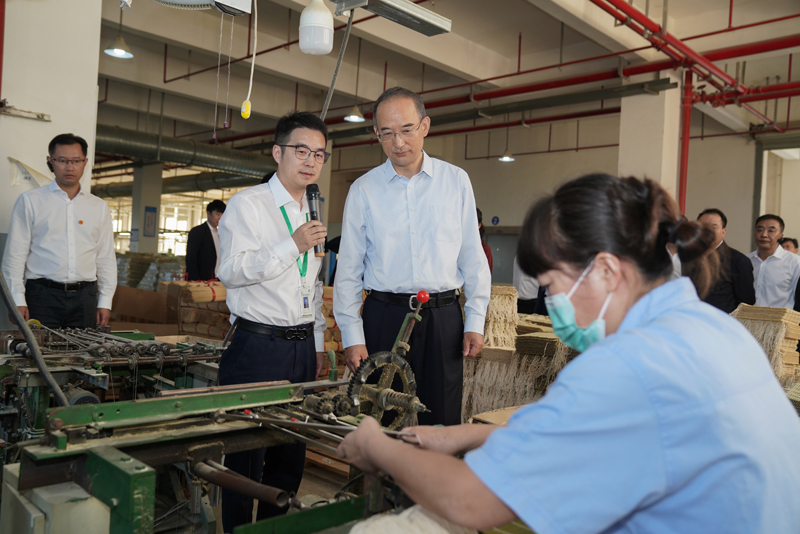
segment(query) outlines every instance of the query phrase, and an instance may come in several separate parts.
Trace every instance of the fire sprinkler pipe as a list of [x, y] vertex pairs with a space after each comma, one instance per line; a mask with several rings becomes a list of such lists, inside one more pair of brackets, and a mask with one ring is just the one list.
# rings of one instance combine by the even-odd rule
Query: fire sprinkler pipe
[[679, 171], [678, 204], [681, 214], [685, 214], [686, 210], [686, 197], [688, 170], [688, 163], [690, 136], [691, 116], [693, 105], [693, 73], [687, 70], [684, 77], [683, 92], [681, 107], [681, 141]]

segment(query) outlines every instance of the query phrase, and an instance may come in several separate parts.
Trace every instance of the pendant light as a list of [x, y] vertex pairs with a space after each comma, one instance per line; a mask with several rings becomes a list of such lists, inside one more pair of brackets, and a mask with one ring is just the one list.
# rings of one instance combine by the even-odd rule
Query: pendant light
[[358, 123], [365, 122], [365, 119], [363, 115], [360, 111], [357, 104], [357, 98], [360, 70], [360, 65], [361, 45], [362, 41], [359, 37], [358, 57], [357, 62], [357, 71], [355, 91], [355, 97], [356, 103], [353, 107], [349, 114], [344, 118], [345, 121], [350, 122]]
[[498, 161], [505, 162], [511, 162], [516, 161], [509, 149], [509, 128], [507, 128], [507, 132], [506, 147], [504, 152]]
[[117, 38], [104, 50], [104, 53], [112, 57], [123, 59], [130, 59], [134, 57], [130, 49], [126, 43], [122, 35], [122, 24], [123, 10], [120, 8], [120, 21]]

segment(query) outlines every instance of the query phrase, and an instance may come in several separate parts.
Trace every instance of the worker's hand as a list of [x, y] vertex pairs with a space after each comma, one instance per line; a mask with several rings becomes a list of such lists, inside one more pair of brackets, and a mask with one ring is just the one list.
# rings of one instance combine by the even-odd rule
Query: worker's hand
[[362, 361], [368, 358], [368, 353], [365, 345], [353, 345], [345, 349], [345, 362], [348, 368], [353, 372], [357, 370]]
[[110, 318], [110, 309], [104, 308], [97, 308], [96, 322], [98, 327], [103, 327], [107, 326]]
[[346, 459], [349, 463], [366, 472], [378, 472], [381, 468], [374, 464], [370, 457], [370, 451], [375, 449], [373, 448], [380, 445], [380, 440], [386, 440], [390, 439], [381, 432], [379, 423], [372, 417], [367, 416], [363, 419], [356, 430], [348, 434], [339, 446], [337, 450], [337, 455], [341, 458]]
[[[26, 322], [30, 319], [28, 307], [26, 306], [18, 306], [18, 309], [23, 318]], [[15, 322], [14, 317], [9, 311], [8, 317], [9, 315], [9, 319], [12, 323], [16, 324], [16, 320]]]
[[484, 336], [474, 332], [465, 332], [463, 340], [463, 349], [462, 353], [464, 357], [476, 357], [483, 347], [484, 345]]
[[327, 228], [319, 221], [312, 220], [302, 225], [293, 232], [292, 238], [301, 254], [317, 245], [323, 244], [327, 235]]
[[325, 363], [326, 356], [326, 352], [316, 352], [316, 370], [315, 381], [319, 377], [323, 367]]

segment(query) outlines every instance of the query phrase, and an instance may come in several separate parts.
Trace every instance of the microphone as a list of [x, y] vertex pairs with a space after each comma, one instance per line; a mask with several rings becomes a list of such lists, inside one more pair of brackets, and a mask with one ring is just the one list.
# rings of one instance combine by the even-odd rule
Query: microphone
[[[320, 193], [318, 185], [315, 184], [311, 184], [306, 187], [306, 192], [309, 208], [309, 216], [310, 220], [321, 221], [319, 205]], [[314, 246], [315, 257], [324, 257], [325, 255], [322, 243]]]

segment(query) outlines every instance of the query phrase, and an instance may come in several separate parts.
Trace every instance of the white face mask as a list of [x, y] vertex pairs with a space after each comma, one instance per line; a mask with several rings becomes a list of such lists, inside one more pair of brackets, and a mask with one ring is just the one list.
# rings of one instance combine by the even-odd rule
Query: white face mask
[[594, 265], [594, 258], [583, 272], [567, 294], [561, 293], [545, 298], [547, 309], [553, 325], [554, 333], [560, 338], [563, 343], [577, 351], [583, 352], [595, 343], [603, 339], [606, 335], [606, 324], [603, 318], [611, 301], [613, 291], [608, 295], [597, 318], [586, 327], [582, 328], [576, 324], [575, 311], [571, 298]]

